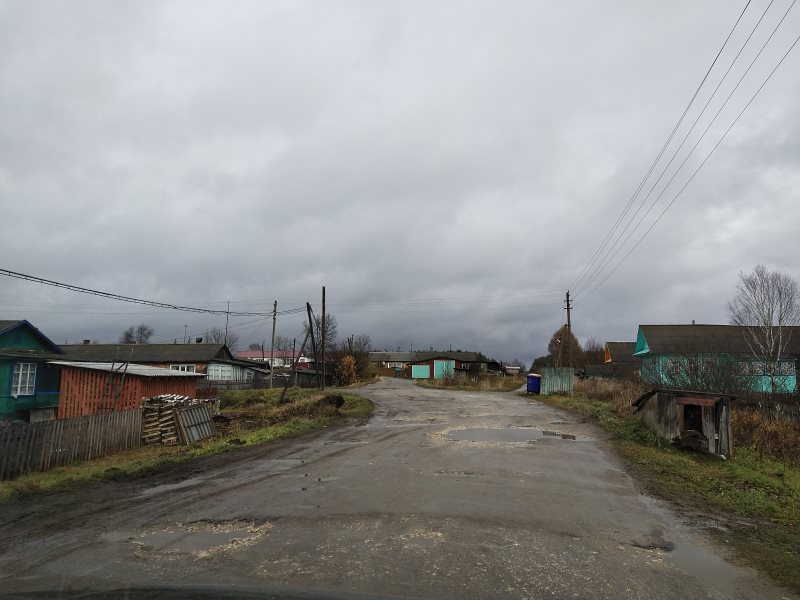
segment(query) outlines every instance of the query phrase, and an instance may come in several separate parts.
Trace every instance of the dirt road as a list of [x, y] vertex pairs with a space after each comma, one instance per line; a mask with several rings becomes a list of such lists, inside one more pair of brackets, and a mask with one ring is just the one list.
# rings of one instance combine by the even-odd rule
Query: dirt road
[[206, 460], [157, 476], [124, 483], [104, 483], [90, 488], [0, 506], [0, 590], [102, 589], [185, 584], [355, 592], [415, 598], [790, 598], [748, 569], [730, 565], [659, 503], [641, 493], [594, 428], [574, 417], [512, 394], [461, 393], [423, 389], [401, 380], [384, 380], [361, 391], [376, 403], [375, 417], [366, 425], [345, 427]]

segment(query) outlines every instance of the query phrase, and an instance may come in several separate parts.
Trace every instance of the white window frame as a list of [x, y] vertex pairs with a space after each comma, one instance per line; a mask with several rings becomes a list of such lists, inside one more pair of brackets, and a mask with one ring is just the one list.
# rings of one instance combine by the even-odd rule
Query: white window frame
[[37, 363], [15, 363], [12, 378], [11, 395], [15, 397], [18, 396], [30, 396], [35, 395], [35, 391], [37, 368]]
[[194, 373], [196, 372], [196, 365], [192, 364], [171, 364], [169, 369], [183, 372]]

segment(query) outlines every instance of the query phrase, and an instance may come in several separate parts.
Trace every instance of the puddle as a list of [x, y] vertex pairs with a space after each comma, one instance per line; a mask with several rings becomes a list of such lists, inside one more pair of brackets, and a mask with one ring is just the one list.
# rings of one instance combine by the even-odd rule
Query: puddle
[[563, 433], [555, 431], [541, 430], [525, 427], [518, 428], [478, 428], [458, 430], [451, 430], [445, 434], [446, 439], [453, 441], [496, 442], [532, 442], [548, 438], [553, 438], [574, 441], [588, 441], [593, 439], [587, 436]]
[[164, 484], [156, 486], [144, 490], [138, 495], [143, 496], [147, 496], [170, 491], [184, 488], [199, 484], [201, 479], [197, 478], [191, 478], [180, 482], [171, 484]]
[[159, 552], [171, 552], [190, 553], [226, 545], [242, 535], [238, 532], [215, 532], [211, 531], [189, 532], [177, 530], [179, 531], [159, 531], [143, 535], [138, 541], [142, 546], [151, 548]]

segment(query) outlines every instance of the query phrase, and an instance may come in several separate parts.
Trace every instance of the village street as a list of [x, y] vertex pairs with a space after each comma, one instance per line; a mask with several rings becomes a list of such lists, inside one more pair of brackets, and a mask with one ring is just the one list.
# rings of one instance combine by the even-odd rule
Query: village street
[[[663, 505], [642, 493], [595, 428], [569, 415], [512, 393], [453, 392], [425, 389], [403, 380], [386, 379], [358, 391], [376, 402], [375, 416], [368, 422], [203, 460], [156, 476], [125, 482], [100, 483], [91, 488], [0, 505], [0, 597], [14, 592], [192, 586], [235, 594], [283, 590], [281, 597], [358, 597], [338, 593], [359, 592], [374, 597], [445, 598], [791, 598], [748, 569], [731, 565]], [[295, 596], [295, 591], [321, 591], [321, 595]]]

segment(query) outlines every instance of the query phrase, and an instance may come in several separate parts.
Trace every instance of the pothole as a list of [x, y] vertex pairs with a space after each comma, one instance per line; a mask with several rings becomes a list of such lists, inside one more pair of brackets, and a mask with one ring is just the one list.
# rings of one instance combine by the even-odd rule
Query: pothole
[[247, 547], [257, 542], [267, 534], [271, 527], [268, 523], [258, 524], [252, 521], [233, 520], [216, 522], [210, 521], [200, 521], [188, 523], [177, 523], [173, 526], [154, 528], [127, 539], [138, 546], [137, 553], [156, 553], [160, 555], [176, 557], [190, 555], [199, 558], [205, 558], [213, 555], [232, 551]]
[[593, 439], [588, 436], [564, 433], [556, 431], [542, 430], [524, 427], [511, 427], [507, 428], [476, 428], [447, 431], [445, 435], [446, 439], [452, 441], [495, 442], [533, 442], [547, 438], [553, 438], [574, 441], [589, 441]]

